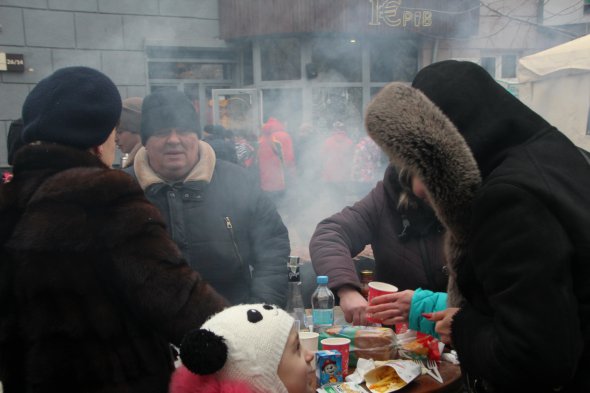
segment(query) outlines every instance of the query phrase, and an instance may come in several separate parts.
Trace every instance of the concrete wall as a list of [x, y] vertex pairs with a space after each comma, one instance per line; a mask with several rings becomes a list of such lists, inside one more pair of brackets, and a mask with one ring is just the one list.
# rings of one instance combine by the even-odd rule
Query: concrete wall
[[6, 135], [10, 121], [19, 117], [22, 104], [27, 94], [37, 82], [57, 69], [67, 66], [82, 65], [98, 69], [110, 76], [117, 85], [123, 97], [145, 95], [147, 86], [146, 63], [144, 49], [146, 42], [156, 42], [168, 45], [211, 46], [217, 39], [219, 29], [217, 0], [0, 0], [0, 52], [24, 54], [26, 72], [22, 73], [0, 72], [0, 167], [6, 166]]
[[[467, 39], [441, 39], [438, 43], [438, 48], [434, 52], [438, 61], [449, 59], [480, 59], [481, 57], [500, 56], [504, 54], [514, 54], [520, 57], [554, 46], [572, 39], [571, 37], [560, 33], [555, 30], [539, 28], [544, 22], [538, 19], [538, 0], [528, 0], [516, 2], [511, 0], [493, 1], [488, 9], [483, 4], [480, 8], [480, 14], [479, 33]], [[432, 56], [435, 43], [431, 40], [424, 45], [422, 56], [424, 64], [430, 64], [433, 60]]]

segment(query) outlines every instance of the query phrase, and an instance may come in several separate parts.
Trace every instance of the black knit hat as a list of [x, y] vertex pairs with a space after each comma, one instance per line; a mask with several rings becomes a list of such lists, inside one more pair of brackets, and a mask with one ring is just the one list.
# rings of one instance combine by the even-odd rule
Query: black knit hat
[[184, 93], [174, 90], [160, 90], [145, 97], [142, 107], [141, 132], [142, 144], [145, 146], [149, 138], [159, 130], [175, 128], [194, 131], [201, 140], [202, 136], [198, 115], [192, 103]]
[[118, 89], [108, 77], [99, 71], [85, 67], [67, 67], [59, 70], [39, 82], [35, 88], [28, 95], [23, 105], [22, 112], [24, 125], [23, 138], [24, 142], [42, 141], [59, 143], [84, 149], [100, 145], [106, 141], [118, 122], [122, 106], [121, 98]]

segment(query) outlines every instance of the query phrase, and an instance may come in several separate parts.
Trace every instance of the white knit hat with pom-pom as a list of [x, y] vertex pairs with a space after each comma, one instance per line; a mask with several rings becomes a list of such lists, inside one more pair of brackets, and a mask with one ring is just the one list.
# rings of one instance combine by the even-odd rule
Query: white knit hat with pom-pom
[[236, 380], [247, 381], [256, 393], [289, 393], [278, 376], [278, 367], [290, 333], [294, 325], [294, 319], [278, 307], [265, 304], [245, 304], [231, 307], [215, 315], [204, 324], [201, 329], [190, 332], [184, 339], [180, 349], [180, 355], [184, 365], [195, 374], [204, 375], [215, 373], [220, 380]]

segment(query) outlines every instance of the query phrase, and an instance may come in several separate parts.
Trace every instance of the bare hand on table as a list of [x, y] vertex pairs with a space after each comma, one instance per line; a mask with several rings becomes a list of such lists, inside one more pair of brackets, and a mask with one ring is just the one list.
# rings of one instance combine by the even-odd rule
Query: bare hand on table
[[340, 299], [340, 306], [344, 314], [346, 322], [354, 324], [363, 326], [366, 325], [366, 318], [365, 314], [367, 306], [367, 302], [363, 296], [354, 288], [345, 286], [338, 290], [338, 295]]
[[402, 323], [408, 321], [412, 298], [414, 294], [414, 290], [407, 290], [399, 292], [378, 296], [373, 299], [367, 310], [367, 313], [372, 314], [376, 320], [381, 320], [383, 325], [393, 325], [397, 323]]
[[423, 314], [426, 318], [432, 321], [436, 322], [435, 330], [439, 335], [442, 342], [448, 345], [452, 345], [452, 341], [451, 334], [452, 332], [451, 327], [454, 315], [459, 311], [459, 308], [449, 308], [442, 311], [436, 312], [429, 314]]

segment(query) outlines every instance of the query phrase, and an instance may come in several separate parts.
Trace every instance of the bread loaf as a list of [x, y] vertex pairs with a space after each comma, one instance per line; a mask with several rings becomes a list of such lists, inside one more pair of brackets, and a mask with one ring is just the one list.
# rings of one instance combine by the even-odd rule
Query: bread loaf
[[327, 329], [320, 336], [320, 340], [329, 337], [344, 337], [351, 340], [350, 349], [350, 358], [349, 365], [355, 368], [358, 358], [372, 359], [377, 360], [387, 360], [396, 358], [396, 336], [392, 329], [381, 327], [340, 326], [336, 326]]

